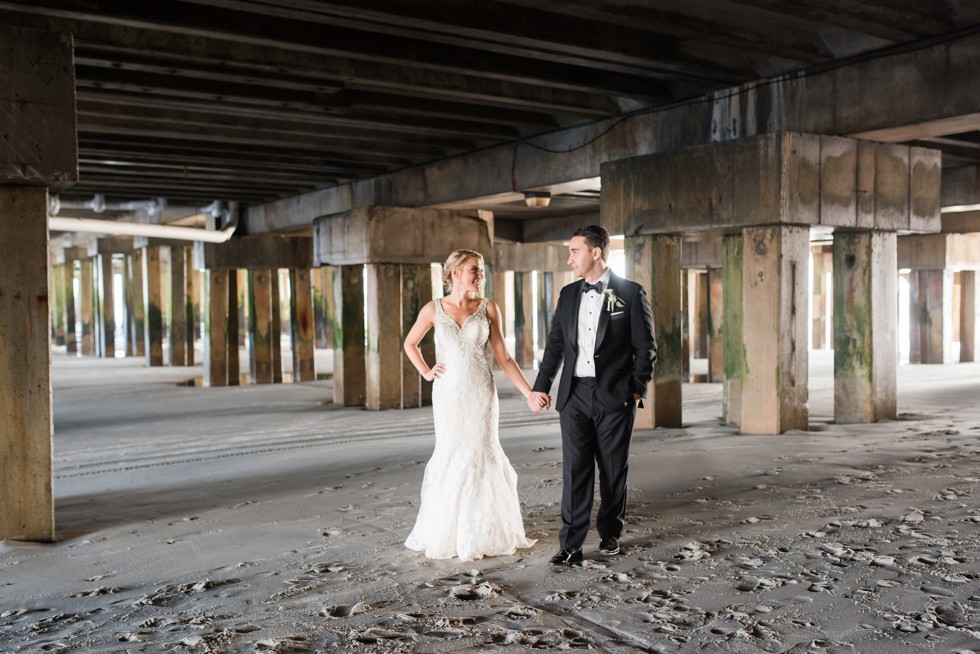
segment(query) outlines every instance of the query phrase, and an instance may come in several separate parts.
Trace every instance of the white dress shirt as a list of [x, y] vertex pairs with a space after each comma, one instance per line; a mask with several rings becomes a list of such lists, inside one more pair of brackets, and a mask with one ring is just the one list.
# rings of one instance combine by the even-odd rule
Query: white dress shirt
[[[583, 293], [579, 307], [577, 330], [577, 355], [573, 372], [574, 377], [596, 377], [594, 358], [597, 328], [605, 296], [592, 290]], [[607, 269], [598, 281], [602, 281], [604, 293], [608, 286], [611, 272]]]

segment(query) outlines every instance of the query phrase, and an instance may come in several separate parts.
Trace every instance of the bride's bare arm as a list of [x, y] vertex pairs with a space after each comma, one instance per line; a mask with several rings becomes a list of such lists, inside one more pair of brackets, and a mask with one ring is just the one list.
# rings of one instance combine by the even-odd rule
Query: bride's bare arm
[[487, 314], [490, 326], [490, 346], [496, 360], [508, 378], [521, 392], [525, 398], [529, 396], [532, 389], [519, 367], [507, 351], [502, 332], [500, 311], [495, 302], [487, 300]]
[[435, 314], [435, 308], [434, 301], [429, 301], [420, 311], [416, 321], [406, 337], [403, 347], [407, 356], [422, 376], [429, 382], [441, 376], [445, 370], [444, 364], [438, 362], [430, 368], [425, 361], [418, 345], [429, 330], [434, 326]]

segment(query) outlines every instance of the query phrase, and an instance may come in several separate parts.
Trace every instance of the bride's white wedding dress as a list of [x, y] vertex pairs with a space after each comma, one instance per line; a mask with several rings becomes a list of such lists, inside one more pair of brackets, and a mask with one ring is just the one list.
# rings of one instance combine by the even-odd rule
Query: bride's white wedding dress
[[436, 560], [457, 557], [464, 561], [490, 556], [513, 554], [518, 549], [532, 546], [535, 541], [526, 539], [517, 492], [517, 475], [500, 445], [498, 435], [498, 398], [490, 365], [489, 326], [484, 298], [476, 312], [460, 326], [445, 311], [437, 298], [435, 326], [438, 361], [445, 364], [445, 373], [433, 383], [433, 406], [435, 441], [434, 452], [425, 469], [421, 492], [421, 503], [415, 527], [406, 541], [406, 546]]

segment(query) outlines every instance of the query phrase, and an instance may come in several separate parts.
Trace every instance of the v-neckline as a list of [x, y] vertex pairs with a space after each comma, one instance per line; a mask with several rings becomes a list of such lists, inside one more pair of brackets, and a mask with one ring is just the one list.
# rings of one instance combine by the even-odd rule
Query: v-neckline
[[456, 325], [459, 330], [462, 330], [466, 323], [479, 312], [483, 304], [483, 299], [479, 304], [477, 310], [470, 314], [464, 319], [463, 323], [458, 323], [455, 318], [454, 318], [446, 312], [444, 307], [442, 303], [442, 298], [438, 299], [442, 313], [447, 317]]

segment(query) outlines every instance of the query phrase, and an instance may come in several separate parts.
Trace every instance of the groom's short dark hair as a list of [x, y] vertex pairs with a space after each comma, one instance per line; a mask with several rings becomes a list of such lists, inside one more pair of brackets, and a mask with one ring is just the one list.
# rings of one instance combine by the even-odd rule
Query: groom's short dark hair
[[610, 240], [606, 229], [599, 225], [588, 225], [576, 229], [572, 235], [573, 237], [579, 236], [584, 238], [590, 249], [595, 248], [600, 248], [603, 261], [607, 259]]

